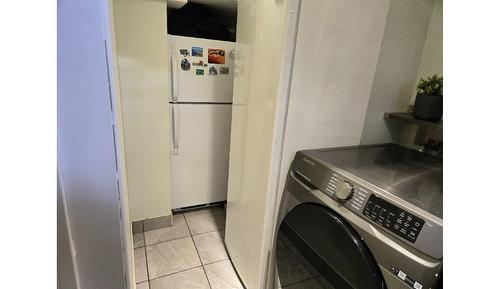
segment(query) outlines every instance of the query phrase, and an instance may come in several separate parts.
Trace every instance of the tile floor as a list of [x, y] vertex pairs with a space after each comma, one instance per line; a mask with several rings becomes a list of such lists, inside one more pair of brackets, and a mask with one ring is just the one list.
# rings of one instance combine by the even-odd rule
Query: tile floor
[[225, 222], [225, 213], [223, 208], [219, 207], [210, 208], [175, 214], [173, 218], [173, 226], [145, 232], [134, 234], [134, 243], [135, 275], [138, 289], [238, 289], [243, 288], [230, 262], [223, 242]]

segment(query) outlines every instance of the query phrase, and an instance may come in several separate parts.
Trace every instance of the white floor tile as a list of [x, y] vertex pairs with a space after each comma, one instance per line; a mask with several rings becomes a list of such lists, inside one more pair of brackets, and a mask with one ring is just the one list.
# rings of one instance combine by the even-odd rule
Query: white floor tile
[[149, 284], [148, 282], [144, 282], [142, 283], [136, 284], [136, 289], [149, 289]]
[[226, 251], [223, 239], [224, 235], [224, 231], [213, 231], [215, 232], [206, 233], [198, 235], [193, 236], [194, 241], [202, 262], [204, 264], [211, 263], [227, 259], [229, 258]]
[[136, 233], [138, 234], [133, 234], [133, 238], [134, 248], [137, 248], [145, 246], [144, 238], [144, 234], [142, 233]]
[[177, 214], [173, 216], [173, 226], [144, 232], [146, 245], [149, 245], [180, 238], [190, 236], [190, 234], [183, 214]]
[[135, 271], [135, 275], [136, 283], [140, 283], [148, 280], [147, 270], [146, 263], [145, 251], [144, 247], [140, 247], [142, 248], [138, 248], [134, 249], [134, 257]]
[[210, 288], [204, 272], [202, 268], [198, 266], [198, 268], [191, 269], [156, 279], [151, 280], [151, 289], [208, 289]]
[[212, 208], [184, 213], [190, 230], [193, 235], [204, 233], [212, 231], [224, 229], [225, 225], [224, 208], [219, 207]]
[[210, 264], [204, 266], [212, 289], [242, 289], [243, 287], [240, 282], [229, 260], [225, 260], [223, 261]]
[[201, 265], [201, 263], [192, 240], [190, 236], [185, 238], [170, 241], [149, 246], [146, 247], [148, 262], [149, 275], [150, 279], [160, 277], [169, 274], [196, 267]]

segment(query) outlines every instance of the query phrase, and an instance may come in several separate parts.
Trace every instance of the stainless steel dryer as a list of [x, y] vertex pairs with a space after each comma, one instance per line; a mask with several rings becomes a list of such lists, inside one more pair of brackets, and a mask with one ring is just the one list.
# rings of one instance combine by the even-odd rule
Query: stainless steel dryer
[[437, 288], [441, 285], [443, 224], [442, 219], [442, 160], [392, 144], [302, 151], [297, 153], [291, 166], [278, 217], [275, 251], [275, 288], [293, 288], [378, 289]]

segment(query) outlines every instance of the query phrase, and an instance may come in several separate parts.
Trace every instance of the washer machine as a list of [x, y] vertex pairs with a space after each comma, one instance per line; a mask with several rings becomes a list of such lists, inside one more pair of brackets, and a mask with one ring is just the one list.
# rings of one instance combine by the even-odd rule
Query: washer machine
[[275, 262], [275, 288], [293, 288], [378, 289], [439, 288], [442, 283], [442, 247], [443, 233], [442, 210], [442, 160], [393, 144], [377, 145], [311, 150], [297, 152], [290, 169], [279, 210], [274, 250]]

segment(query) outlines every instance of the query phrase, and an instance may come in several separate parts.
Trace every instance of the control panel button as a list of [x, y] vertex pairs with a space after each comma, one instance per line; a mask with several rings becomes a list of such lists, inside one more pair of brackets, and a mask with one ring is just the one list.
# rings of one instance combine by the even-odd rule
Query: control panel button
[[367, 204], [363, 209], [363, 215], [367, 217], [371, 220], [385, 229], [410, 242], [415, 243], [424, 224], [424, 220], [412, 214], [373, 194], [370, 194]]
[[336, 197], [340, 199], [341, 200], [347, 200], [351, 198], [354, 192], [354, 188], [352, 184], [346, 181], [344, 181], [342, 182], [337, 184], [337, 187], [336, 187], [334, 192]]
[[387, 219], [387, 218], [389, 214], [389, 212], [384, 208], [382, 208], [382, 210], [380, 214], [380, 218], [385, 219], [383, 220]]
[[407, 275], [402, 271], [399, 271], [398, 273], [398, 277], [402, 280], [406, 280], [405, 279]]

